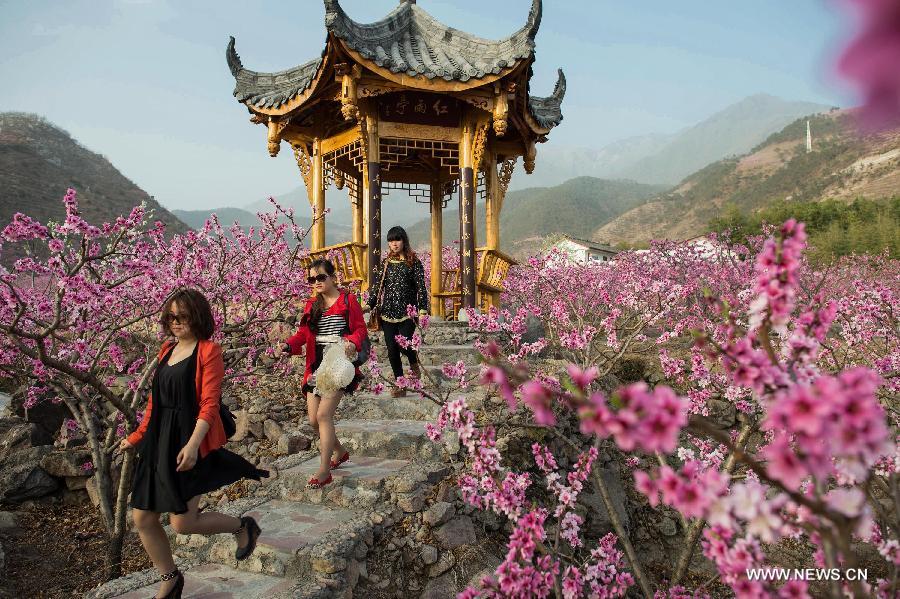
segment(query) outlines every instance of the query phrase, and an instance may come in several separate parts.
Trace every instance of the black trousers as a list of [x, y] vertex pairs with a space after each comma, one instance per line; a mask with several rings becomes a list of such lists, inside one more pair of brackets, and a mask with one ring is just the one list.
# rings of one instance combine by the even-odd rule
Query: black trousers
[[401, 357], [401, 353], [407, 357], [411, 366], [418, 364], [417, 352], [410, 348], [402, 349], [395, 339], [396, 335], [401, 335], [411, 340], [416, 328], [415, 323], [411, 318], [397, 323], [386, 321], [382, 319], [381, 324], [384, 334], [386, 347], [390, 364], [395, 378], [403, 375], [403, 371]]

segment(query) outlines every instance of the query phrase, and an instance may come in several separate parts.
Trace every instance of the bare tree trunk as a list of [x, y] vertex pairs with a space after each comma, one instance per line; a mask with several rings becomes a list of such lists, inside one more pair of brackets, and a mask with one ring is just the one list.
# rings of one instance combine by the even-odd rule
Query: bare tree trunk
[[124, 455], [120, 476], [118, 483], [114, 516], [114, 526], [110, 535], [108, 549], [106, 556], [107, 564], [106, 580], [111, 580], [121, 576], [122, 553], [127, 527], [126, 519], [127, 513], [127, 501], [131, 490], [134, 455], [134, 451], [127, 451]]
[[[676, 562], [670, 586], [676, 586], [680, 584], [686, 573], [693, 556], [699, 538], [706, 524], [705, 520], [700, 517], [691, 522], [685, 533], [684, 544]], [[735, 448], [742, 448], [750, 435], [755, 429], [755, 425], [750, 422], [745, 422], [735, 443]], [[732, 474], [738, 462], [733, 451], [727, 458], [723, 469], [725, 473]]]
[[[644, 572], [638, 560], [636, 552], [612, 501], [609, 491], [598, 468], [594, 468], [592, 473], [594, 481], [609, 515], [613, 527], [621, 542], [635, 578], [643, 594], [647, 599], [651, 599], [654, 595], [652, 587]], [[593, 446], [599, 448], [599, 437]]]

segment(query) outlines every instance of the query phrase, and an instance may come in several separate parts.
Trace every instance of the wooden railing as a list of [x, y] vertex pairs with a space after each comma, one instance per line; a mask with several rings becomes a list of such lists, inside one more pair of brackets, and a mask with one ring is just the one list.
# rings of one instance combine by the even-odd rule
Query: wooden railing
[[441, 292], [436, 292], [432, 291], [432, 297], [440, 300], [437, 304], [437, 311], [432, 315], [448, 320], [455, 320], [461, 305], [461, 285], [459, 269], [443, 269], [441, 279]]
[[347, 242], [311, 251], [308, 258], [303, 263], [306, 268], [314, 259], [325, 258], [331, 260], [342, 282], [356, 282], [362, 284], [367, 281], [366, 272], [364, 266], [364, 259], [367, 245], [361, 243]]
[[[501, 294], [504, 290], [504, 283], [510, 267], [518, 263], [514, 259], [500, 251], [483, 247], [476, 249], [476, 306], [484, 313], [493, 306], [499, 307]], [[361, 243], [346, 242], [312, 251], [304, 262], [304, 268], [315, 259], [326, 258], [332, 261], [343, 282], [358, 282], [364, 286], [367, 279], [364, 264], [366, 245]], [[449, 320], [455, 320], [462, 302], [460, 274], [458, 269], [447, 269], [442, 272], [440, 293], [432, 291], [433, 297], [441, 299], [439, 313], [434, 315]]]
[[[500, 307], [500, 296], [504, 290], [504, 282], [511, 266], [517, 264], [515, 260], [502, 252], [486, 248], [477, 248], [476, 253], [476, 306], [483, 312], [487, 311], [493, 306]], [[459, 269], [442, 271], [441, 292], [433, 292], [433, 297], [440, 299], [438, 311], [435, 315], [448, 320], [455, 320], [462, 303], [461, 285]]]
[[503, 286], [510, 267], [518, 263], [514, 259], [498, 250], [484, 247], [476, 249], [477, 261], [476, 275], [477, 293], [476, 304], [483, 313], [493, 307], [499, 307], [501, 294], [504, 290]]

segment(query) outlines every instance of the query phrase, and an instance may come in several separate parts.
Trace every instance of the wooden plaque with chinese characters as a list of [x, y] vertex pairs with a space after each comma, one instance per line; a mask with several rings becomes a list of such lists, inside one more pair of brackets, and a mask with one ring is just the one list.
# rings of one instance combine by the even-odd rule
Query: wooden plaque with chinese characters
[[380, 120], [411, 124], [451, 127], [458, 127], [461, 111], [459, 100], [443, 95], [412, 91], [387, 94], [378, 98]]

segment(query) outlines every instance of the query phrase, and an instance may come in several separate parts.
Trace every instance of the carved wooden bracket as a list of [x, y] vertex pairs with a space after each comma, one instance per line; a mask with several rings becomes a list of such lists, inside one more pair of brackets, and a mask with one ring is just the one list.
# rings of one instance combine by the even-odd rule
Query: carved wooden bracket
[[345, 187], [345, 176], [343, 172], [335, 168], [333, 172], [334, 174], [334, 182], [336, 189], [341, 190]]
[[303, 178], [308, 194], [308, 200], [312, 207], [314, 202], [312, 179], [312, 157], [308, 147], [304, 144], [297, 144], [293, 146], [295, 158], [299, 169]]
[[358, 96], [362, 98], [374, 97], [401, 90], [402, 88], [385, 85], [369, 83], [363, 83], [358, 86]]
[[477, 172], [480, 168], [484, 154], [489, 126], [489, 122], [480, 122], [475, 125], [473, 140], [473, 167]]
[[468, 94], [463, 94], [456, 97], [479, 109], [490, 112], [492, 101], [488, 98], [483, 96]]
[[268, 119], [268, 134], [267, 138], [268, 144], [268, 151], [270, 156], [274, 157], [278, 155], [280, 148], [281, 134], [289, 122], [289, 119], [276, 120], [273, 116]]
[[495, 88], [496, 94], [493, 109], [493, 126], [495, 134], [500, 138], [506, 134], [508, 127], [509, 106], [507, 93], [498, 83]]
[[359, 116], [357, 83], [362, 73], [359, 65], [352, 65], [352, 67], [346, 63], [335, 64], [336, 79], [341, 82], [341, 111], [345, 120], [357, 120]]
[[499, 194], [498, 209], [502, 209], [503, 202], [509, 188], [516, 162], [516, 157], [505, 159], [501, 162], [498, 177]]
[[365, 166], [368, 162], [369, 148], [368, 131], [365, 117], [361, 116], [357, 119], [357, 123], [356, 127], [359, 133], [359, 142], [362, 161], [362, 168], [365, 177]]
[[532, 174], [534, 170], [536, 161], [536, 155], [537, 151], [535, 141], [531, 140], [527, 144], [523, 162], [524, 167], [526, 174]]

